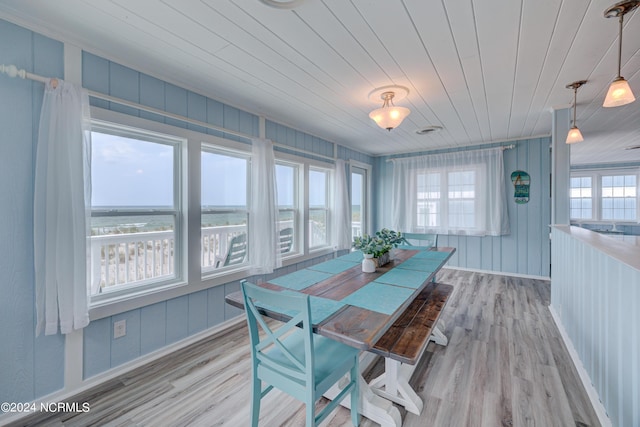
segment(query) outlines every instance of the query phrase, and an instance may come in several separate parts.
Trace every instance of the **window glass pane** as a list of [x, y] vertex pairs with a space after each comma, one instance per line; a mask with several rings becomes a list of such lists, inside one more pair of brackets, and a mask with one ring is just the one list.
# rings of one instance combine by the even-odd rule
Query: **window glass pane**
[[312, 247], [322, 246], [327, 244], [327, 213], [325, 209], [309, 209], [309, 246]]
[[460, 171], [458, 172], [450, 172], [447, 174], [448, 184], [448, 195], [449, 199], [448, 204], [448, 216], [449, 226], [455, 228], [473, 228], [475, 224], [475, 171]]
[[310, 207], [326, 207], [327, 173], [323, 171], [311, 170], [309, 172], [309, 203]]
[[282, 255], [289, 254], [297, 251], [296, 244], [296, 237], [297, 199], [296, 195], [298, 171], [298, 166], [292, 165], [276, 164], [275, 173], [276, 171], [276, 179], [279, 213], [279, 225], [278, 225], [280, 240], [280, 251]]
[[293, 208], [295, 204], [295, 191], [296, 187], [295, 183], [296, 171], [297, 168], [293, 166], [277, 164], [275, 169], [276, 173], [276, 180], [278, 203], [279, 208]]
[[602, 203], [603, 209], [602, 216], [602, 220], [626, 221], [635, 221], [637, 217], [636, 215], [637, 197], [636, 199], [637, 189], [635, 186], [636, 180], [636, 175], [612, 175], [612, 176], [602, 176]]
[[92, 196], [92, 207], [172, 207], [174, 203], [173, 167], [174, 163], [174, 149], [172, 145], [165, 144], [104, 133], [92, 132], [91, 174]]
[[570, 200], [571, 204], [570, 215], [571, 219], [592, 219], [592, 215], [593, 213], [591, 209], [592, 203], [592, 188], [591, 186], [592, 182], [591, 177], [572, 177], [570, 181], [571, 186], [570, 191]]
[[91, 296], [115, 292], [125, 292], [134, 287], [175, 279], [178, 254], [175, 240], [179, 207], [175, 199], [179, 174], [179, 163], [176, 158], [178, 141], [114, 126], [108, 129], [101, 126], [92, 132], [91, 175], [92, 197], [91, 236], [91, 273], [89, 291]]
[[327, 171], [314, 169], [310, 169], [309, 174], [309, 247], [313, 247], [324, 246], [328, 244], [328, 225], [327, 184], [329, 176]]
[[201, 201], [203, 207], [240, 207], [246, 209], [247, 203], [247, 175], [248, 161], [244, 158], [211, 152], [203, 151], [201, 159]]
[[358, 236], [362, 236], [362, 212], [364, 201], [363, 197], [364, 183], [364, 176], [360, 173], [351, 173], [351, 205], [352, 227], [352, 237]]
[[440, 206], [441, 188], [441, 173], [418, 173], [417, 177], [417, 226], [421, 228], [434, 228], [440, 226], [441, 204]]
[[203, 273], [210, 273], [216, 269], [236, 267], [247, 263], [248, 221], [247, 192], [247, 173], [249, 166], [249, 160], [242, 156], [213, 151], [208, 147], [204, 147], [201, 156], [201, 200], [202, 204], [201, 223], [201, 264]]

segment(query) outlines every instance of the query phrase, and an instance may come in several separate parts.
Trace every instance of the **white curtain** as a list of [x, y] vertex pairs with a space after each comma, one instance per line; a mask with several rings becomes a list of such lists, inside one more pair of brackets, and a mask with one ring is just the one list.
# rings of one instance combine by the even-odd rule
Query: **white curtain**
[[264, 139], [253, 139], [252, 144], [251, 173], [251, 201], [249, 215], [249, 260], [251, 265], [250, 274], [268, 274], [282, 265], [281, 256], [279, 248], [279, 229], [277, 199], [277, 190], [275, 176], [275, 160], [272, 141]]
[[82, 329], [89, 324], [87, 284], [88, 259], [87, 240], [89, 235], [91, 200], [90, 173], [90, 119], [88, 94], [82, 88], [71, 83], [58, 80], [56, 87], [50, 82], [46, 84], [39, 126], [35, 171], [34, 206], [34, 263], [36, 288], [37, 336], [44, 330], [45, 335], [57, 334], [59, 324], [61, 333], [66, 334], [75, 329]]
[[335, 165], [334, 206], [334, 212], [332, 225], [333, 243], [336, 250], [350, 249], [351, 245], [351, 216], [347, 183], [346, 174], [346, 164], [345, 160], [337, 159]]
[[509, 234], [509, 221], [506, 202], [506, 195], [502, 148], [463, 151], [422, 156], [393, 159], [392, 223], [395, 229], [406, 232], [422, 232], [427, 233], [473, 235], [478, 236], [488, 235], [495, 236]]

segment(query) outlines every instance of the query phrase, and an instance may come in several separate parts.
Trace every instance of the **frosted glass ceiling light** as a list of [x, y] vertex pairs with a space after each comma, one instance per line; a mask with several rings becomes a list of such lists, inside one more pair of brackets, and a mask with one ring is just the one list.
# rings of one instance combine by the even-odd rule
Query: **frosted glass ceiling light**
[[576, 125], [577, 96], [577, 89], [583, 85], [588, 81], [584, 80], [581, 80], [572, 83], [566, 86], [566, 88], [575, 90], [574, 91], [573, 120], [573, 124], [568, 133], [566, 140], [566, 144], [571, 144], [583, 141], [583, 137], [580, 131]]
[[281, 9], [293, 9], [301, 5], [304, 0], [259, 0], [264, 4], [274, 8]]
[[410, 114], [409, 108], [394, 106], [393, 99], [399, 93], [398, 99], [404, 98], [408, 93], [408, 89], [400, 86], [385, 86], [385, 87], [374, 89], [369, 95], [369, 99], [373, 100], [377, 97], [383, 100], [383, 106], [370, 112], [369, 117], [373, 120], [382, 128], [390, 131], [400, 125], [405, 118]]
[[619, 34], [618, 63], [618, 72], [617, 76], [611, 84], [608, 91], [602, 107], [615, 107], [625, 105], [635, 101], [635, 98], [627, 81], [621, 75], [622, 36], [623, 28], [623, 18], [625, 14], [634, 10], [640, 3], [638, 0], [633, 0], [629, 1], [623, 1], [616, 4], [607, 9], [604, 13], [605, 18], [619, 17]]

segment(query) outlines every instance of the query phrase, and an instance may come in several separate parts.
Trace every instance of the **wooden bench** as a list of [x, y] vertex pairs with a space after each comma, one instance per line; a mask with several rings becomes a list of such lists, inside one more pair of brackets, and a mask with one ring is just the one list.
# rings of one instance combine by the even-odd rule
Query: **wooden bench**
[[385, 373], [370, 382], [371, 389], [377, 394], [404, 406], [408, 411], [419, 415], [424, 403], [410, 386], [409, 381], [421, 357], [429, 342], [433, 341], [441, 345], [447, 345], [447, 339], [437, 326], [438, 322], [448, 298], [454, 289], [451, 285], [436, 283], [429, 283], [391, 327], [376, 343], [371, 352], [385, 357]]

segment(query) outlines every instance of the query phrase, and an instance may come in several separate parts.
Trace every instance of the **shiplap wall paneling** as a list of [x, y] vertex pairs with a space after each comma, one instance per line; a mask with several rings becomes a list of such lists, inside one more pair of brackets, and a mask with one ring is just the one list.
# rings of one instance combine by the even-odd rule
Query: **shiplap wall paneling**
[[[110, 334], [111, 345], [110, 348], [111, 352], [110, 361], [111, 366], [116, 366], [140, 356], [140, 349], [141, 338], [140, 334], [141, 328], [141, 319], [140, 310], [138, 309], [115, 315], [111, 317]], [[115, 329], [115, 323], [119, 321], [126, 321], [126, 335], [118, 338], [113, 338], [113, 333]]]
[[640, 413], [638, 405], [640, 398], [640, 317], [637, 312], [640, 305], [640, 272], [561, 230], [554, 228], [552, 234], [553, 267], [551, 305], [557, 314], [613, 425], [620, 427], [634, 427], [640, 425]]
[[141, 354], [146, 354], [163, 347], [166, 343], [166, 327], [158, 327], [158, 325], [166, 325], [166, 302], [157, 303], [140, 308], [140, 344]]
[[[87, 52], [83, 52], [83, 86], [90, 90], [144, 105], [182, 116], [253, 136], [258, 136], [258, 116], [195, 93], [102, 58]], [[183, 128], [187, 128], [246, 143], [246, 139], [222, 132], [204, 128], [181, 121], [95, 98], [91, 98], [91, 105]]]
[[[44, 84], [3, 75], [0, 78], [0, 127], [2, 134], [0, 141], [0, 197], [2, 201], [2, 220], [0, 224], [0, 290], [3, 296], [0, 300], [0, 322], [3, 326], [0, 332], [0, 359], [3, 368], [0, 377], [0, 402], [24, 402], [62, 388], [64, 379], [64, 336], [59, 335], [35, 337], [35, 291], [33, 261], [33, 193], [37, 132], [44, 90]], [[0, 19], [0, 50], [3, 64], [13, 64], [30, 72], [53, 77], [63, 78], [63, 44]]]

